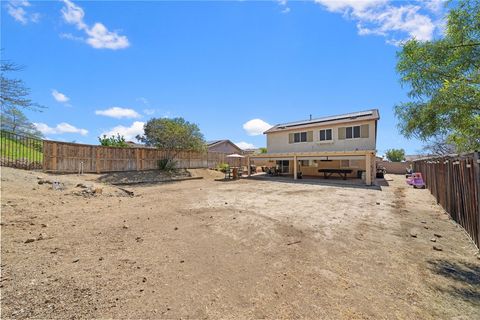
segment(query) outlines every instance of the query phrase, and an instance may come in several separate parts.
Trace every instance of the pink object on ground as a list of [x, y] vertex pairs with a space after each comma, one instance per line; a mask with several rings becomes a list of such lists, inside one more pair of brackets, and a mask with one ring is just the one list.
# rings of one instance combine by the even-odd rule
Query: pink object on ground
[[406, 183], [409, 185], [412, 185], [413, 183], [413, 177], [411, 173], [406, 179]]
[[413, 173], [410, 179], [410, 181], [409, 183], [409, 179], [407, 179], [407, 183], [411, 185], [413, 185], [414, 188], [425, 188], [425, 184], [421, 173], [417, 172], [415, 173]]

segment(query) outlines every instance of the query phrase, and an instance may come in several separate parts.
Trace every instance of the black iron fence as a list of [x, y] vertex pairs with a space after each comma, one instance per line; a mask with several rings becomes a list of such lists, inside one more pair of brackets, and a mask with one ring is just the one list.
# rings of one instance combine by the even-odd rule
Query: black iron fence
[[1, 130], [0, 133], [0, 165], [3, 166], [25, 169], [42, 169], [43, 165], [43, 140], [18, 134]]
[[437, 201], [453, 219], [463, 227], [471, 237], [475, 244], [480, 248], [480, 159], [478, 151], [470, 154], [453, 155], [424, 159], [414, 160], [414, 171], [422, 173], [427, 186], [431, 193], [436, 197]]

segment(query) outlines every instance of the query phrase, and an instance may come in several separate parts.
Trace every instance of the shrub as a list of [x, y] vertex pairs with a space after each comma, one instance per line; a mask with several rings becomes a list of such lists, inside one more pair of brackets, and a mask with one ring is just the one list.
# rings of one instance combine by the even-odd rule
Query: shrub
[[222, 172], [224, 173], [230, 168], [229, 164], [225, 163], [221, 163], [217, 165], [217, 170]]
[[103, 137], [98, 137], [98, 139], [100, 143], [102, 146], [119, 147], [128, 147], [128, 145], [126, 142], [124, 137], [119, 134], [117, 134], [117, 136], [112, 135], [111, 137], [107, 137], [106, 135], [103, 135]]
[[159, 159], [157, 163], [159, 170], [168, 172], [172, 172], [176, 170], [176, 165], [177, 165], [176, 161], [169, 159], [161, 159], [160, 161]]

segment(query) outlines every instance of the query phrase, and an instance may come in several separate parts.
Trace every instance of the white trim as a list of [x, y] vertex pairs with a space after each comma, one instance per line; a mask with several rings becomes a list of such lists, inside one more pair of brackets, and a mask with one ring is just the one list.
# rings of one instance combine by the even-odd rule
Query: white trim
[[[316, 130], [318, 131], [318, 138], [319, 138], [318, 142], [323, 143], [331, 142], [332, 143], [334, 142], [334, 138], [333, 134], [334, 132], [334, 128], [328, 127], [330, 128], [324, 128]], [[324, 130], [322, 131], [330, 130], [331, 132], [331, 139], [329, 140], [320, 140], [320, 131]], [[326, 138], [326, 134], [325, 132], [325, 136]]]

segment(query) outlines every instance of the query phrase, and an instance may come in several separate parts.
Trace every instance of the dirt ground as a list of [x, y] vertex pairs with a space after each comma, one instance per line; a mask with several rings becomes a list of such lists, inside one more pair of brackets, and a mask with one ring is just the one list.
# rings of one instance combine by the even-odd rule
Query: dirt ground
[[[96, 175], [49, 176], [42, 173], [2, 168], [1, 203], [2, 208], [1, 245], [1, 318], [110, 318], [151, 319], [168, 318], [215, 319], [269, 318], [354, 319], [478, 319], [480, 312], [480, 261], [475, 247], [462, 230], [447, 217], [427, 190], [412, 189], [406, 185], [402, 176], [394, 176], [387, 186], [379, 188], [283, 182], [248, 179], [229, 182], [215, 181], [223, 175], [211, 171], [193, 170], [191, 174], [205, 179], [166, 183], [117, 187], [101, 183]], [[48, 183], [38, 184], [39, 178], [61, 181], [58, 191]]]

